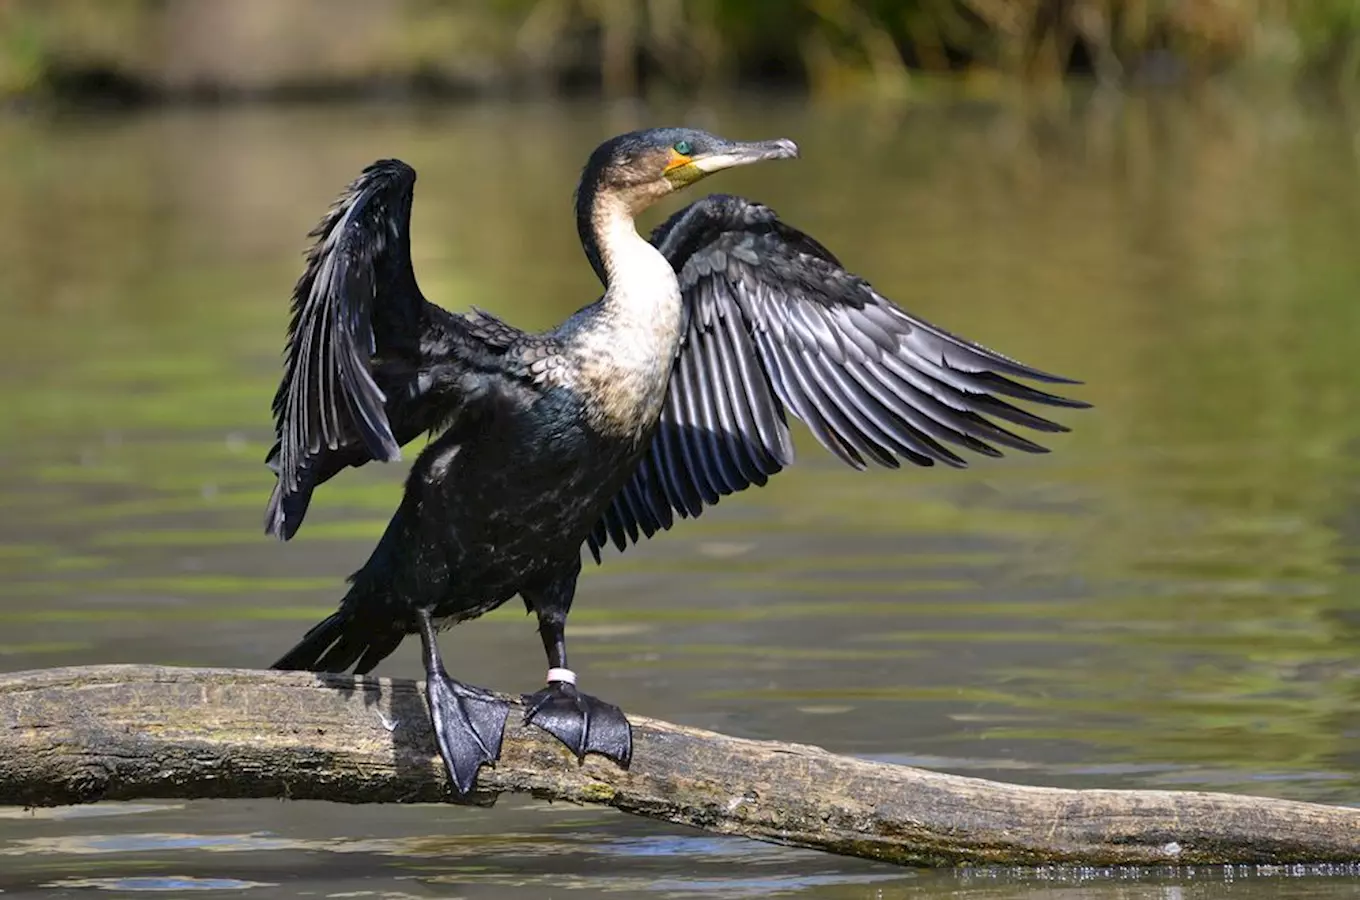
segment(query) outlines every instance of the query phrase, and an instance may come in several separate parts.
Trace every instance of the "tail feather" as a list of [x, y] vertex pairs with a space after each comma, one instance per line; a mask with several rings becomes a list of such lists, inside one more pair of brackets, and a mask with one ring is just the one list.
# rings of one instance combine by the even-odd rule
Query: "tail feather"
[[[411, 620], [403, 614], [404, 604], [391, 594], [391, 572], [395, 571], [394, 553], [406, 533], [403, 525], [410, 517], [398, 510], [367, 563], [350, 578], [351, 586], [335, 612], [312, 627], [297, 644], [273, 665], [273, 669], [339, 673], [349, 671], [357, 675], [365, 674], [398, 648], [407, 633], [413, 631]], [[409, 498], [403, 500], [403, 510], [408, 508]], [[285, 507], [290, 499], [286, 497], [281, 502]], [[271, 497], [271, 511], [276, 505]]]
[[339, 673], [353, 669], [354, 674], [365, 674], [396, 649], [404, 637], [404, 632], [381, 626], [377, 627], [355, 616], [350, 609], [342, 608], [308, 630], [300, 641], [270, 668], [278, 670], [292, 670]]
[[405, 636], [402, 632], [390, 631], [385, 637], [375, 636], [365, 649], [364, 653], [354, 667], [353, 671], [355, 675], [362, 675], [368, 673], [384, 658], [394, 652]]
[[295, 646], [270, 667], [277, 670], [291, 670], [318, 671], [316, 665], [336, 641], [343, 635], [352, 619], [344, 609], [334, 613], [311, 628]]
[[364, 654], [368, 645], [368, 635], [360, 634], [351, 628], [343, 631], [338, 638], [312, 667], [314, 671], [336, 673], [347, 672]]

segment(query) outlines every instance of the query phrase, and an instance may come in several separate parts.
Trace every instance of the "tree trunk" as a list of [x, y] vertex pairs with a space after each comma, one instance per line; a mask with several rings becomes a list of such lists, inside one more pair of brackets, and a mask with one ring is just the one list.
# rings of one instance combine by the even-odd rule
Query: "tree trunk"
[[[511, 714], [499, 762], [481, 770], [475, 802], [488, 805], [506, 790], [569, 802], [606, 804], [627, 812], [717, 832], [903, 864], [924, 865], [1063, 863], [1085, 865], [1331, 862], [1360, 860], [1360, 809], [1204, 792], [1073, 790], [1017, 786], [838, 756], [810, 746], [746, 740], [639, 717], [632, 718], [635, 747], [630, 771], [593, 756], [579, 764], [557, 741]], [[435, 749], [421, 686], [413, 681], [290, 673], [101, 665], [0, 675], [0, 804], [34, 806], [154, 798], [305, 798], [357, 803], [447, 800], [448, 783]]]

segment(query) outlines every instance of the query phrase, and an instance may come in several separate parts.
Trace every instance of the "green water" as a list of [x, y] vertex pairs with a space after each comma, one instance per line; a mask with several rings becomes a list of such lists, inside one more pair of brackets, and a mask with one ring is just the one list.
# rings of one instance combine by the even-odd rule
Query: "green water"
[[[550, 325], [597, 294], [574, 235], [569, 202], [580, 162], [605, 134], [676, 119], [744, 138], [794, 137], [804, 159], [722, 175], [704, 187], [762, 198], [911, 310], [1036, 365], [1087, 380], [1075, 393], [1098, 408], [1062, 417], [1076, 429], [1044, 457], [983, 461], [970, 470], [854, 473], [802, 440], [800, 464], [770, 484], [586, 573], [571, 622], [573, 661], [593, 691], [631, 711], [740, 735], [820, 744], [835, 751], [1020, 782], [1077, 787], [1209, 788], [1345, 804], [1360, 797], [1360, 365], [1360, 126], [1341, 109], [1297, 101], [1207, 97], [1055, 102], [1020, 110], [973, 102], [882, 108], [807, 108], [793, 102], [611, 112], [585, 105], [386, 110], [376, 106], [0, 118], [0, 669], [114, 662], [264, 667], [332, 606], [395, 508], [404, 468], [371, 466], [325, 485], [297, 541], [279, 546], [259, 533], [271, 477], [262, 465], [290, 288], [307, 231], [341, 186], [370, 159], [397, 154], [419, 169], [412, 253], [426, 295], [454, 309], [476, 303], [529, 328]], [[0, 810], [0, 888], [5, 897], [149, 891], [277, 896], [471, 897], [1176, 898], [1350, 896], [1355, 882], [1320, 870], [1103, 871], [922, 873], [706, 835], [611, 813], [506, 797], [495, 810], [260, 803], [127, 804], [54, 811]], [[454, 673], [505, 691], [540, 681], [543, 659], [532, 622], [513, 604], [444, 638]], [[416, 647], [405, 646], [379, 672], [416, 677]]]

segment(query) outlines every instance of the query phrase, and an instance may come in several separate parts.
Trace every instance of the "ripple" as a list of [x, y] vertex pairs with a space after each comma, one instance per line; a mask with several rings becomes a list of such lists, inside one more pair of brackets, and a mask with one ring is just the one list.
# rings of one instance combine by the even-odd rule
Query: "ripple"
[[52, 888], [89, 888], [113, 891], [162, 892], [240, 890], [271, 887], [278, 887], [277, 883], [260, 882], [229, 878], [202, 878], [182, 876], [138, 876], [134, 877], [84, 878], [68, 878], [49, 882], [42, 886]]

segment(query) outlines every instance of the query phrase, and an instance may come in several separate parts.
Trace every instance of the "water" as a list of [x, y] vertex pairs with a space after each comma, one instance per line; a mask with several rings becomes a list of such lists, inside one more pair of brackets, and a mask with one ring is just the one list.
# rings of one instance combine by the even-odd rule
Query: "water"
[[[820, 744], [838, 752], [1020, 782], [1075, 787], [1205, 788], [1349, 804], [1360, 790], [1357, 563], [1360, 544], [1360, 370], [1352, 362], [1360, 325], [1360, 130], [1343, 108], [1212, 95], [1192, 99], [1062, 100], [1017, 110], [980, 102], [838, 109], [765, 102], [640, 114], [579, 105], [386, 110], [376, 106], [178, 111], [113, 117], [45, 116], [0, 120], [0, 505], [0, 667], [11, 670], [106, 661], [264, 667], [332, 606], [396, 505], [404, 467], [370, 467], [325, 485], [297, 541], [279, 546], [259, 534], [271, 478], [262, 465], [289, 292], [307, 231], [341, 186], [369, 159], [398, 154], [418, 167], [413, 254], [424, 291], [450, 308], [478, 304], [528, 327], [547, 326], [597, 294], [573, 231], [569, 199], [579, 165], [601, 136], [648, 122], [686, 120], [743, 138], [795, 137], [804, 159], [720, 175], [704, 187], [759, 196], [913, 311], [1041, 367], [1083, 378], [1095, 411], [1062, 415], [1076, 429], [1046, 457], [984, 461], [968, 471], [849, 472], [804, 439], [799, 465], [770, 484], [586, 573], [570, 625], [574, 663], [592, 690], [631, 711], [740, 735]], [[918, 872], [706, 835], [612, 813], [506, 797], [495, 810], [240, 802], [121, 804], [51, 811], [0, 811], [0, 890], [8, 897], [164, 891], [179, 895], [436, 897], [1177, 898], [1349, 897], [1354, 882], [1332, 870]], [[534, 686], [544, 665], [532, 622], [515, 603], [445, 637], [454, 673], [505, 691]], [[418, 676], [415, 646], [405, 646], [379, 672]]]

